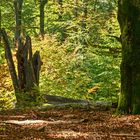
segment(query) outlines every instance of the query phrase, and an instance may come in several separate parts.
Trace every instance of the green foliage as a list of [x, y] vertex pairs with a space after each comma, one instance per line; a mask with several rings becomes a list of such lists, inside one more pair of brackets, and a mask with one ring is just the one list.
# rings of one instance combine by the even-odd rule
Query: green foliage
[[0, 110], [11, 109], [15, 107], [15, 104], [16, 100], [14, 92], [1, 92], [0, 90]]
[[[63, 8], [62, 18], [59, 22], [58, 17], [58, 13], [53, 10], [58, 11], [57, 7], [58, 5], [51, 2], [48, 4], [47, 11], [47, 15], [51, 15], [46, 18], [48, 26], [46, 30], [52, 35], [53, 33], [56, 39], [52, 38], [50, 39], [53, 44], [43, 42], [38, 46], [43, 46], [43, 50], [46, 60], [44, 60], [45, 68], [45, 73], [42, 79], [41, 85], [46, 87], [40, 87], [49, 93], [47, 94], [55, 94], [62, 95], [75, 98], [85, 98], [88, 90], [96, 85], [101, 86], [97, 94], [93, 94], [89, 95], [89, 99], [101, 100], [105, 100], [116, 101], [119, 95], [117, 95], [120, 91], [120, 75], [119, 68], [121, 55], [116, 50], [120, 48], [120, 43], [114, 38], [119, 36], [119, 28], [116, 17], [116, 1], [112, 1], [100, 2], [95, 3], [91, 1], [87, 3], [88, 13], [88, 17], [83, 17], [84, 15], [83, 3], [81, 0], [78, 5], [78, 17], [74, 17], [73, 12], [74, 7], [72, 5], [72, 1], [63, 1]], [[57, 43], [57, 40], [60, 41], [60, 39], [64, 42], [61, 44]], [[50, 6], [54, 7], [56, 8], [49, 9]], [[85, 25], [83, 28], [83, 22], [84, 21]], [[113, 48], [114, 52], [110, 52]]]
[[16, 106], [18, 108], [24, 108], [31, 107], [29, 108], [37, 106], [41, 106], [44, 101], [45, 101], [42, 94], [38, 91], [38, 88], [34, 88], [32, 91], [28, 92], [23, 92], [15, 93], [17, 101]]
[[[62, 7], [57, 3], [59, 2], [52, 0], [47, 3], [45, 7], [45, 34], [46, 32], [45, 40], [41, 41], [39, 39], [37, 36], [39, 33], [39, 1], [31, 0], [25, 0], [23, 5], [22, 18], [22, 28], [23, 32], [32, 35], [33, 40], [34, 52], [36, 49], [40, 50], [43, 61], [43, 66], [41, 70], [40, 89], [39, 93], [37, 88], [30, 93], [17, 93], [16, 96], [20, 98], [20, 102], [21, 106], [29, 106], [40, 104], [40, 101], [42, 101], [42, 93], [49, 94], [60, 95], [75, 98], [80, 98], [92, 100], [115, 101], [117, 100], [120, 89], [120, 72], [119, 68], [121, 56], [120, 52], [120, 43], [115, 39], [119, 36], [120, 32], [117, 20], [117, 0], [95, 1], [90, 0], [88, 1], [79, 0], [77, 4], [72, 0], [63, 0]], [[2, 16], [2, 27], [5, 27], [12, 39], [15, 29], [15, 21], [14, 16], [13, 1], [8, 1], [8, 6], [4, 1], [1, 6]], [[88, 90], [97, 85], [99, 86], [99, 90], [94, 94], [89, 94]], [[4, 62], [3, 61], [3, 49], [0, 49], [0, 63]], [[77, 14], [78, 15], [74, 14], [76, 9]]]
[[[120, 83], [120, 75], [119, 70], [120, 58], [119, 56], [114, 58], [112, 54], [112, 56], [101, 55], [97, 53], [96, 54], [97, 48], [90, 47], [86, 48], [84, 53], [81, 52], [79, 47], [70, 50], [69, 45], [65, 44], [60, 45], [55, 38], [50, 38], [48, 37], [46, 41], [37, 42], [40, 43], [35, 45], [38, 46], [43, 46], [41, 49], [43, 61], [44, 64], [42, 69], [42, 73], [40, 87], [41, 90], [46, 92], [49, 94], [60, 95], [75, 98], [86, 98], [86, 97], [88, 90], [96, 85], [100, 85], [100, 89], [96, 95], [89, 95], [89, 99], [100, 100], [107, 100], [112, 101], [117, 100], [117, 94], [119, 93]], [[98, 47], [98, 51], [100, 50]]]
[[1, 65], [4, 61], [4, 50], [0, 44], [0, 63]]

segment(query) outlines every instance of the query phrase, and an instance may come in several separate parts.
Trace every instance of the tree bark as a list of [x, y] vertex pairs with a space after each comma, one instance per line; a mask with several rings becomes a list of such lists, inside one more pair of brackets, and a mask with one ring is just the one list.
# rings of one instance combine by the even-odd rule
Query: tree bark
[[9, 69], [13, 84], [15, 92], [18, 92], [19, 90], [19, 85], [17, 76], [14, 63], [12, 56], [11, 49], [10, 51], [10, 46], [9, 42], [8, 37], [4, 29], [1, 29], [0, 32], [1, 36], [2, 35], [4, 42], [5, 55], [5, 59], [6, 58]]
[[118, 20], [120, 25], [121, 33], [122, 53], [121, 73], [121, 93], [119, 99], [118, 107], [117, 111], [120, 113], [124, 113], [131, 114], [129, 113], [136, 114], [140, 114], [140, 1], [138, 0], [119, 0], [118, 7]]
[[21, 34], [22, 26], [22, 8], [23, 0], [14, 0], [15, 15], [16, 26], [15, 27], [15, 35], [14, 39], [15, 47], [18, 42], [17, 41]]
[[40, 55], [38, 51], [37, 50], [33, 56], [32, 53], [32, 48], [31, 39], [28, 35], [26, 38], [26, 41], [24, 45], [19, 37], [18, 42], [18, 48], [17, 55], [18, 69], [18, 73], [19, 85], [20, 91], [25, 91], [23, 92], [31, 91], [34, 87], [35, 85], [39, 86], [39, 73], [41, 66], [41, 62]]
[[36, 82], [35, 79], [35, 75], [32, 62], [32, 46], [31, 39], [28, 35], [26, 38], [26, 42], [24, 46], [25, 47], [24, 58], [25, 62], [24, 60], [25, 74], [25, 81], [26, 85], [25, 89], [26, 91], [30, 91], [32, 88], [33, 87], [34, 87]]
[[40, 0], [40, 34], [42, 39], [44, 39], [44, 33], [45, 35], [44, 26], [44, 10], [46, 3], [47, 5], [48, 0]]
[[32, 59], [34, 73], [35, 77], [36, 85], [39, 86], [39, 76], [42, 63], [40, 56], [40, 55], [39, 51], [36, 51], [33, 56], [33, 61]]
[[[2, 16], [1, 12], [2, 14], [1, 9], [1, 2], [0, 5], [0, 29], [1, 31], [1, 26]], [[0, 46], [1, 44], [1, 32], [0, 34]]]
[[13, 84], [16, 93], [17, 92], [27, 92], [32, 90], [35, 86], [39, 86], [39, 75], [42, 63], [40, 56], [39, 51], [36, 51], [33, 56], [32, 52], [32, 49], [31, 38], [28, 36], [27, 35], [25, 45], [20, 37], [17, 41], [18, 42], [17, 47], [18, 45], [17, 55], [16, 53], [17, 59], [17, 68], [18, 74], [16, 73], [15, 66], [13, 60], [9, 42], [8, 37], [4, 29], [3, 29], [1, 30], [0, 31], [0, 35], [1, 33], [4, 41], [4, 43], [5, 55], [9, 69], [11, 76]]

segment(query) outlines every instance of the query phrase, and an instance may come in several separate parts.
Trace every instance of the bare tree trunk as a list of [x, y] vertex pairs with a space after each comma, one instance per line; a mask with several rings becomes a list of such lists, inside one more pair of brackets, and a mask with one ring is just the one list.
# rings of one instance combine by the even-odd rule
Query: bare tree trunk
[[20, 37], [22, 28], [22, 8], [23, 0], [14, 0], [15, 15], [16, 26], [15, 27], [15, 35], [14, 40], [15, 46], [16, 46], [18, 38]]
[[17, 76], [14, 63], [13, 61], [12, 54], [10, 49], [10, 45], [9, 42], [8, 37], [4, 29], [1, 29], [0, 31], [4, 41], [5, 56], [5, 58], [6, 58], [9, 69], [13, 84], [15, 91], [16, 92], [20, 91], [19, 90], [19, 85]]
[[36, 51], [33, 56], [32, 62], [33, 64], [34, 73], [35, 77], [36, 85], [39, 86], [39, 78], [41, 65], [43, 64], [41, 60], [39, 51]]
[[8, 39], [8, 37], [4, 29], [3, 28], [0, 32], [2, 35], [3, 39], [5, 46], [4, 44], [5, 51], [5, 55], [9, 69], [11, 76], [14, 88], [16, 92], [27, 92], [32, 90], [35, 86], [39, 86], [39, 74], [42, 63], [41, 61], [39, 52], [37, 50], [32, 56], [32, 51], [31, 38], [28, 36], [27, 35], [25, 44], [23, 43], [21, 38], [18, 38], [18, 42], [17, 47], [18, 45], [17, 58], [17, 66], [18, 74], [16, 74], [15, 66], [13, 61], [12, 54], [10, 49], [10, 45]]
[[40, 0], [40, 34], [42, 39], [44, 39], [44, 33], [45, 35], [44, 26], [44, 10], [46, 3], [47, 5], [48, 0]]
[[23, 91], [28, 91], [32, 90], [35, 85], [39, 86], [39, 73], [41, 66], [42, 62], [41, 62], [39, 53], [37, 50], [33, 56], [32, 53], [32, 48], [31, 39], [28, 35], [26, 38], [26, 41], [24, 45], [19, 37], [18, 42], [18, 48], [17, 55], [18, 69], [19, 85], [20, 90]]

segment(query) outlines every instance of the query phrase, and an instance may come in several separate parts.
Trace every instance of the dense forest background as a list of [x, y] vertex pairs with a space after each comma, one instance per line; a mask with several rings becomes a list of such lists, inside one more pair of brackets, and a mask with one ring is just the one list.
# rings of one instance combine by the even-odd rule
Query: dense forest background
[[[28, 34], [32, 40], [33, 51], [39, 50], [40, 51], [43, 64], [41, 68], [40, 82], [40, 86], [35, 88], [36, 94], [40, 95], [45, 94], [59, 95], [67, 97], [87, 99], [92, 100], [109, 101], [113, 102], [118, 100], [118, 95], [120, 92], [120, 72], [121, 50], [121, 46], [119, 40], [120, 32], [117, 20], [117, 0], [52, 0], [46, 1], [44, 9], [44, 29], [42, 32], [41, 26], [40, 13], [41, 1], [37, 0], [24, 0], [22, 10], [22, 27], [21, 25], [23, 39]], [[1, 40], [0, 49], [0, 108], [11, 108], [15, 99], [11, 78], [10, 78], [5, 58], [3, 44]], [[0, 3], [0, 28], [5, 28], [8, 34], [14, 59], [15, 51], [13, 40], [15, 32], [15, 13], [13, 0], [6, 1], [2, 0]], [[99, 88], [96, 93], [92, 92], [92, 88], [97, 87]], [[26, 98], [24, 93], [23, 96]]]

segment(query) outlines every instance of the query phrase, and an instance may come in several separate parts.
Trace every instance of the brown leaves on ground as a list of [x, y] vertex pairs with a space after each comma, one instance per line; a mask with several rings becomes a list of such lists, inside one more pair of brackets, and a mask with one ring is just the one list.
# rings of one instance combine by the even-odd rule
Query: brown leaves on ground
[[41, 110], [22, 110], [4, 111], [0, 113], [0, 139], [3, 140], [55, 140], [53, 139], [60, 140], [140, 140], [140, 115], [132, 116], [134, 115], [124, 116], [113, 116], [111, 111], [98, 111], [94, 110], [76, 109], [50, 109], [45, 111]]

